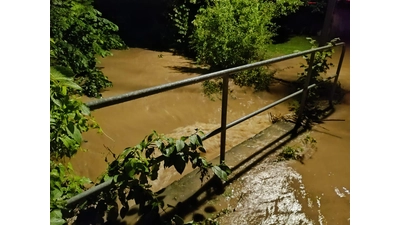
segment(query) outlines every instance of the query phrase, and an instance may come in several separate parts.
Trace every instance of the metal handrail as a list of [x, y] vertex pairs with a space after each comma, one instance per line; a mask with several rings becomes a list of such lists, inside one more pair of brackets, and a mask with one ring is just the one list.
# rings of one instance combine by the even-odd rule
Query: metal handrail
[[334, 46], [325, 46], [303, 51], [262, 61], [254, 63], [244, 65], [219, 71], [210, 73], [196, 77], [186, 79], [170, 83], [148, 88], [130, 92], [116, 96], [111, 97], [92, 101], [87, 103], [87, 106], [92, 110], [98, 109], [141, 98], [182, 87], [190, 85], [212, 79], [222, 77], [222, 76], [232, 74], [246, 70], [251, 69], [286, 60], [301, 56], [319, 51], [325, 50], [337, 46], [343, 46], [346, 44], [344, 42], [340, 42]]
[[[219, 71], [203, 75], [153, 87], [131, 92], [125, 94], [97, 100], [85, 104], [92, 110], [98, 109], [149, 96], [182, 87], [216, 78], [223, 77], [222, 103], [221, 116], [221, 127], [209, 133], [202, 138], [204, 141], [221, 132], [220, 145], [220, 162], [223, 162], [225, 158], [225, 152], [226, 130], [244, 121], [269, 109], [291, 98], [300, 94], [303, 94], [300, 105], [298, 119], [295, 127], [295, 131], [300, 124], [304, 107], [309, 89], [315, 87], [316, 84], [309, 85], [314, 58], [316, 52], [333, 48], [337, 46], [342, 46], [342, 52], [340, 57], [337, 71], [335, 75], [330, 78], [334, 78], [333, 86], [329, 102], [332, 107], [332, 100], [345, 52], [345, 44], [343, 41], [332, 46], [325, 46], [303, 51], [258, 62]], [[309, 68], [304, 88], [294, 93], [274, 102], [227, 125], [226, 123], [227, 113], [228, 85], [229, 79], [229, 75], [242, 71], [286, 60], [305, 55], [311, 53]], [[67, 202], [67, 206], [72, 205], [90, 196], [109, 188], [113, 183], [112, 179], [111, 179], [71, 198]]]

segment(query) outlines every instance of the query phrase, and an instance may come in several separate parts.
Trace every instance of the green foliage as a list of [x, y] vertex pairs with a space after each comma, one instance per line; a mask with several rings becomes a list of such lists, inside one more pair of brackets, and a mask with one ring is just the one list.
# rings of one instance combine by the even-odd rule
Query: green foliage
[[215, 5], [200, 9], [193, 22], [194, 26], [194, 31], [191, 39], [191, 43], [197, 54], [197, 59], [199, 63], [206, 64], [216, 69], [223, 69], [245, 64], [254, 60], [258, 60], [264, 58], [265, 52], [265, 46], [271, 43], [271, 39], [275, 34], [276, 25], [271, 20], [273, 18], [285, 15], [298, 9], [302, 2], [298, 0], [290, 0], [278, 1], [275, 3], [268, 1], [264, 2], [259, 0], [223, 0], [214, 2]]
[[53, 40], [50, 46], [52, 51], [57, 60], [51, 61], [51, 66], [62, 66], [68, 68], [73, 72], [75, 81], [83, 88], [79, 91], [90, 97], [101, 97], [100, 90], [111, 86], [112, 84], [96, 65], [97, 61], [96, 56], [104, 57], [111, 54], [109, 50], [114, 49], [122, 49], [126, 47], [122, 41], [116, 34], [118, 27], [108, 20], [101, 17], [101, 13], [93, 8], [91, 0], [50, 0], [50, 35]]
[[285, 146], [283, 150], [279, 153], [278, 157], [278, 161], [294, 159], [295, 160], [302, 160], [303, 158], [304, 157], [300, 154], [303, 152], [303, 149], [299, 147], [299, 148], [292, 147], [288, 146]]
[[265, 91], [265, 90], [269, 91], [269, 86], [274, 82], [273, 78], [275, 73], [275, 71], [268, 70], [266, 67], [259, 67], [254, 69], [241, 72], [232, 76], [235, 84], [241, 87], [245, 86], [254, 88], [255, 91]]
[[[314, 53], [315, 54], [314, 59], [311, 71], [310, 84], [318, 84], [315, 88], [309, 90], [308, 93], [307, 99], [303, 113], [304, 118], [306, 122], [305, 125], [309, 126], [312, 120], [318, 120], [319, 115], [322, 111], [319, 108], [319, 102], [328, 96], [332, 87], [332, 83], [329, 79], [325, 79], [322, 75], [326, 74], [329, 69], [334, 65], [328, 61], [331, 59], [334, 52], [333, 48]], [[308, 73], [309, 68], [311, 64], [311, 56], [306, 55], [302, 57], [306, 60], [306, 64], [302, 64], [301, 67], [304, 68], [304, 71], [298, 74], [298, 80], [296, 81], [296, 85], [298, 90], [303, 89]], [[296, 116], [297, 116], [299, 112], [300, 103], [300, 96], [298, 96], [298, 99], [294, 100], [289, 108], [290, 110], [295, 112]], [[307, 38], [313, 46], [312, 48], [318, 48], [317, 41], [311, 38]], [[338, 38], [336, 38], [327, 43], [329, 46], [333, 46], [341, 40]]]
[[66, 208], [66, 200], [86, 190], [85, 186], [91, 182], [88, 178], [79, 177], [74, 174], [71, 164], [64, 166], [63, 164], [50, 161], [50, 215], [51, 225], [61, 225], [66, 223], [65, 217], [71, 217], [74, 215], [73, 211]]
[[306, 135], [306, 136], [302, 141], [303, 144], [306, 145], [310, 145], [311, 147], [315, 147], [316, 142], [317, 143], [316, 139], [310, 136], [311, 135]]
[[[310, 84], [316, 83], [320, 83], [323, 79], [321, 75], [326, 74], [330, 67], [334, 66], [333, 63], [329, 63], [328, 60], [331, 59], [334, 52], [334, 51], [333, 47], [332, 49], [328, 49], [320, 52], [316, 52], [314, 58], [311, 74]], [[304, 68], [304, 71], [299, 74], [298, 83], [303, 84], [304, 84], [305, 81], [308, 73], [308, 69], [311, 62], [310, 55], [306, 55], [302, 57], [305, 59], [307, 64], [302, 64], [300, 68]], [[311, 38], [306, 38], [312, 45], [312, 49], [317, 48], [318, 46], [317, 41]], [[340, 41], [340, 39], [339, 38], [336, 38], [327, 43], [327, 45], [332, 46], [336, 45], [334, 44]]]
[[[277, 26], [272, 21], [272, 19], [278, 17], [286, 15], [297, 10], [302, 3], [300, 0], [286, 0], [273, 3], [268, 1], [252, 0], [222, 0], [213, 2], [214, 4], [207, 7], [200, 8], [193, 22], [193, 33], [190, 37], [190, 43], [193, 49], [196, 53], [197, 62], [201, 64], [206, 64], [210, 66], [211, 70], [220, 70], [258, 61], [266, 58], [267, 54], [267, 48], [275, 34]], [[272, 81], [273, 73], [266, 68], [258, 68], [238, 73], [230, 76], [238, 86], [247, 86], [255, 88], [255, 90], [267, 90]], [[207, 86], [211, 86], [210, 82], [216, 82], [210, 80]], [[205, 90], [206, 94], [210, 90]]]
[[193, 23], [192, 23], [200, 8], [204, 8], [212, 4], [215, 0], [174, 0], [171, 4], [171, 10], [170, 8], [169, 18], [172, 25], [173, 31], [172, 30], [174, 42], [173, 46], [177, 52], [182, 52], [186, 54], [190, 54], [189, 41], [190, 43], [190, 37], [193, 32]]
[[309, 148], [315, 149], [317, 141], [312, 137], [308, 134], [301, 140], [302, 146], [303, 147], [293, 146], [285, 146], [282, 151], [278, 154], [277, 161], [292, 160], [297, 160], [303, 163], [304, 157], [304, 148], [307, 149], [311, 149]]
[[213, 80], [207, 80], [202, 83], [203, 89], [203, 93], [213, 101], [215, 101], [215, 98], [221, 99], [219, 95], [222, 93], [222, 89], [223, 83], [222, 79], [215, 79]]
[[[158, 179], [158, 172], [161, 167], [168, 168], [173, 167], [177, 172], [182, 173], [190, 162], [192, 169], [199, 168], [202, 182], [207, 175], [210, 168], [221, 180], [227, 180], [227, 176], [231, 173], [229, 167], [224, 164], [218, 165], [213, 165], [204, 158], [200, 156], [201, 152], [205, 152], [199, 132], [197, 132], [189, 136], [185, 136], [178, 139], [169, 138], [158, 134], [155, 131], [149, 135], [139, 144], [134, 147], [127, 148], [109, 164], [106, 174], [101, 178], [100, 182], [104, 182], [110, 180], [114, 183], [111, 189], [104, 191], [97, 197], [86, 204], [86, 207], [74, 210], [79, 212], [78, 217], [88, 211], [95, 208], [96, 212], [100, 217], [107, 216], [107, 221], [115, 221], [118, 215], [124, 218], [129, 208], [128, 201], [133, 199], [139, 208], [139, 214], [155, 213], [158, 214], [159, 210], [164, 208], [164, 202], [158, 196], [160, 192], [154, 193], [149, 182]], [[121, 208], [116, 204], [116, 200], [121, 203]], [[176, 222], [178, 217], [174, 217]]]
[[54, 159], [60, 159], [64, 157], [72, 157], [80, 147], [82, 140], [82, 133], [87, 131], [91, 128], [98, 128], [98, 125], [90, 115], [90, 110], [79, 98], [71, 94], [77, 90], [81, 90], [80, 86], [73, 82], [73, 78], [63, 75], [60, 71], [69, 74], [73, 73], [66, 68], [60, 67], [51, 67], [50, 70], [50, 156]]

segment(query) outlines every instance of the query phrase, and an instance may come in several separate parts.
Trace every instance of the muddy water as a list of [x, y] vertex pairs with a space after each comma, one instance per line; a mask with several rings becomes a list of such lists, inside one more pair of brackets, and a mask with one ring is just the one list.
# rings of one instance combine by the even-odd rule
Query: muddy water
[[[143, 138], [154, 130], [172, 137], [178, 137], [191, 134], [197, 128], [206, 133], [220, 127], [221, 100], [212, 101], [202, 94], [201, 83], [189, 86], [121, 104], [97, 110], [92, 113], [104, 131], [103, 136], [94, 131], [84, 134], [84, 138], [87, 142], [82, 146], [89, 151], [79, 153], [72, 160], [73, 166], [78, 173], [94, 180], [106, 169], [105, 157], [112, 158], [107, 148], [116, 153], [120, 153], [124, 148], [138, 144]], [[123, 51], [113, 51], [114, 56], [103, 59], [100, 66], [104, 67], [103, 71], [113, 82], [114, 86], [103, 93], [104, 98], [153, 86], [197, 76], [206, 70], [199, 69], [190, 61], [166, 52], [157, 52], [136, 48]], [[272, 88], [271, 93], [262, 92], [256, 93], [249, 89], [230, 86], [234, 91], [230, 96], [228, 103], [228, 123], [271, 103], [277, 99], [286, 95], [284, 86], [278, 84]], [[228, 149], [249, 138], [270, 125], [268, 114], [264, 113], [228, 130], [226, 148]], [[207, 152], [206, 157], [211, 159], [219, 155], [219, 135], [204, 142]], [[154, 185], [156, 189], [164, 187], [179, 177], [176, 173], [164, 173], [164, 178]], [[287, 105], [283, 104], [271, 109], [271, 113], [287, 113]]]

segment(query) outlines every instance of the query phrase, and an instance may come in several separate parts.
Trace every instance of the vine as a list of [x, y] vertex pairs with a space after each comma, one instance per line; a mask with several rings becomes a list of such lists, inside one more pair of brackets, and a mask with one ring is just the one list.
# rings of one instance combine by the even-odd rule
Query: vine
[[[113, 184], [109, 190], [101, 192], [95, 199], [89, 199], [67, 210], [61, 204], [55, 205], [62, 208], [53, 208], [52, 216], [56, 216], [58, 220], [73, 220], [77, 222], [88, 219], [88, 212], [95, 223], [105, 223], [104, 218], [109, 222], [116, 221], [118, 216], [124, 219], [129, 209], [128, 200], [134, 200], [135, 204], [139, 206], [139, 215], [149, 214], [154, 214], [153, 218], [160, 220], [159, 211], [164, 209], [165, 205], [163, 201], [158, 198], [159, 192], [153, 192], [151, 189], [152, 185], [148, 182], [158, 179], [158, 172], [161, 167], [168, 168], [173, 167], [181, 175], [190, 161], [192, 169], [199, 168], [200, 178], [202, 181], [209, 176], [208, 172], [211, 169], [216, 176], [223, 180], [227, 180], [227, 177], [231, 172], [228, 166], [223, 163], [219, 165], [213, 165], [199, 155], [206, 152], [200, 136], [201, 132], [197, 131], [193, 134], [189, 136], [184, 136], [179, 139], [168, 138], [155, 132], [145, 137], [143, 141], [134, 147], [127, 148], [109, 164], [107, 171], [100, 180], [100, 183], [111, 180]], [[179, 216], [174, 216], [167, 221], [162, 222], [176, 222], [181, 220]], [[117, 202], [121, 203], [121, 207], [118, 206]], [[62, 210], [67, 213], [61, 214]], [[94, 212], [95, 215], [90, 214]]]
[[[314, 60], [312, 65], [310, 81], [310, 84], [314, 84], [318, 85], [313, 89], [309, 89], [307, 99], [304, 110], [303, 114], [305, 118], [305, 123], [308, 127], [313, 120], [319, 120], [319, 117], [322, 111], [321, 110], [319, 104], [323, 98], [330, 97], [326, 94], [328, 94], [332, 87], [332, 83], [329, 78], [325, 79], [322, 75], [326, 74], [329, 69], [335, 65], [329, 61], [334, 53], [334, 48], [330, 48], [322, 51], [315, 52]], [[302, 64], [300, 68], [304, 68], [304, 71], [298, 74], [298, 78], [295, 84], [298, 90], [303, 89], [305, 81], [306, 80], [311, 61], [310, 56], [306, 55], [302, 57], [306, 60], [306, 64]], [[299, 111], [300, 103], [300, 99], [295, 99], [291, 104], [289, 108], [292, 111], [294, 111], [296, 116], [298, 115]], [[339, 38], [335, 38], [326, 44], [332, 47], [341, 40]], [[311, 48], [318, 48], [317, 41], [311, 38], [307, 38], [313, 46]]]

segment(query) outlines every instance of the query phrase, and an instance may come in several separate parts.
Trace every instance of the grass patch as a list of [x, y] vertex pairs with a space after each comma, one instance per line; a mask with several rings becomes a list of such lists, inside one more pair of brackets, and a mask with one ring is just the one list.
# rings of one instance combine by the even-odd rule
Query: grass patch
[[306, 36], [295, 36], [291, 38], [287, 42], [283, 43], [275, 44], [268, 45], [267, 50], [267, 54], [269, 58], [271, 58], [285, 55], [289, 54], [294, 53], [295, 50], [303, 51], [306, 50], [311, 49], [312, 46], [306, 38]]

